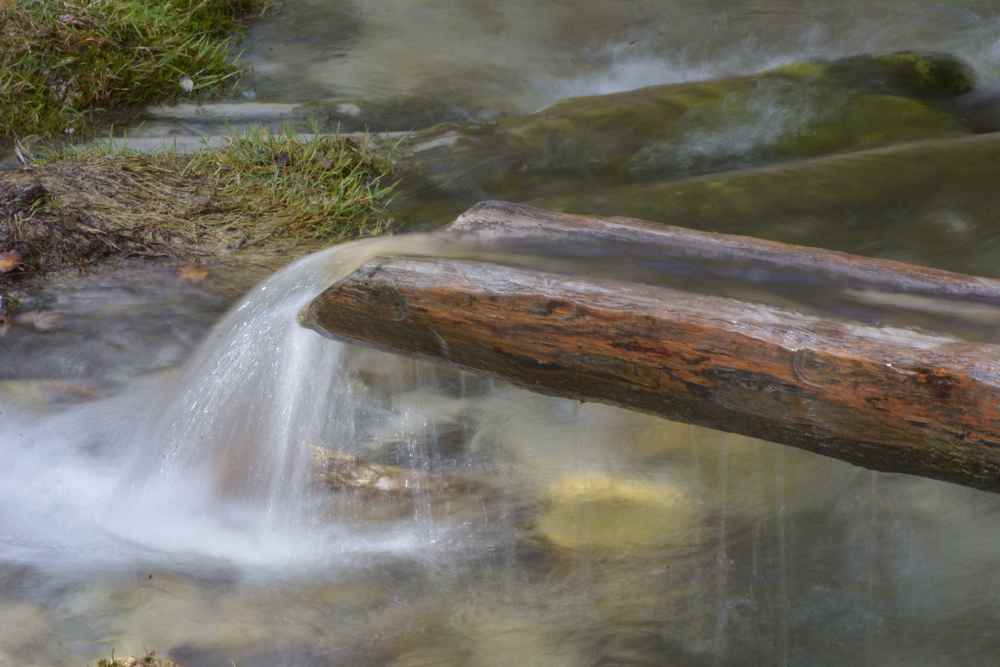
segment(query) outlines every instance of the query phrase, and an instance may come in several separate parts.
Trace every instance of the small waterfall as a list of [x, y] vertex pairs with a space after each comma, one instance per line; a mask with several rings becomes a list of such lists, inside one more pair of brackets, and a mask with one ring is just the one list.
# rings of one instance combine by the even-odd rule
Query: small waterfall
[[308, 484], [311, 446], [333, 446], [349, 450], [355, 430], [354, 421], [360, 407], [341, 361], [345, 346], [298, 325], [298, 313], [325, 288], [376, 254], [421, 254], [443, 244], [432, 236], [414, 236], [360, 241], [313, 254], [289, 266], [254, 289], [219, 323], [163, 396], [157, 398], [161, 405], [136, 422], [134, 440], [144, 442], [137, 447], [125, 493], [136, 502], [149, 495], [151, 487], [171, 487], [196, 480], [205, 485], [206, 493], [224, 501], [237, 501], [261, 531], [310, 523]]
[[219, 324], [166, 395], [161, 409], [139, 421], [137, 437], [147, 441], [138, 451], [133, 465], [132, 488], [139, 495], [145, 495], [149, 485], [173, 485], [179, 480], [200, 477], [215, 493], [251, 504], [262, 527], [302, 521], [309, 445], [321, 445], [349, 428], [350, 411], [338, 411], [335, 406], [350, 400], [350, 390], [340, 372], [341, 345], [299, 327], [295, 319], [299, 309], [320, 292], [341, 263], [342, 251], [335, 249], [306, 258], [257, 287]]
[[[0, 537], [0, 554], [18, 560], [65, 562], [70, 545], [87, 543], [91, 546], [72, 555], [78, 562], [103, 562], [184, 554], [250, 561], [261, 564], [321, 560], [347, 553], [404, 548], [413, 541], [417, 528], [379, 535], [373, 545], [334, 522], [318, 520], [319, 499], [310, 492], [311, 447], [323, 446], [350, 451], [356, 446], [356, 423], [366, 397], [356, 394], [344, 361], [345, 346], [298, 325], [299, 311], [324, 289], [375, 255], [448, 253], [448, 244], [429, 234], [346, 243], [299, 260], [253, 289], [228, 313], [180, 370], [137, 382], [124, 394], [37, 420], [1, 404], [0, 439], [17, 453], [0, 472], [0, 524], [15, 528]], [[30, 515], [56, 517], [52, 524], [28, 521]]]

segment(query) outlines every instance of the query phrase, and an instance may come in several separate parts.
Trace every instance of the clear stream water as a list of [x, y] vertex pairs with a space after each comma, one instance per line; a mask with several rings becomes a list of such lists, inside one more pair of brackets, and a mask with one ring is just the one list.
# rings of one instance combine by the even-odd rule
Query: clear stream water
[[918, 48], [951, 52], [966, 58], [990, 79], [1000, 76], [1000, 9], [990, 0], [943, 2], [924, 0], [870, 2], [855, 0], [833, 3], [816, 0], [717, 0], [695, 3], [677, 0], [549, 1], [430, 0], [417, 3], [404, 0], [293, 0], [284, 12], [254, 27], [244, 55], [256, 70], [257, 99], [293, 102], [334, 98], [353, 100], [417, 98], [428, 104], [450, 104], [478, 109], [533, 111], [563, 97], [610, 93], [654, 84], [698, 80], [754, 71], [794, 60]]
[[[170, 268], [130, 263], [93, 275], [59, 277], [32, 295], [24, 308], [60, 314], [58, 322], [14, 324], [0, 342], [0, 666], [80, 665], [100, 657], [158, 651], [189, 667], [361, 666], [862, 665], [994, 665], [1000, 648], [1000, 497], [923, 479], [873, 473], [792, 449], [600, 406], [544, 397], [447, 368], [335, 343], [297, 325], [297, 312], [318, 292], [373, 253], [464, 254], [475, 252], [426, 235], [350, 244], [305, 258], [257, 286], [236, 303], [206, 283], [184, 283]], [[755, 70], [794, 59], [906, 48], [949, 50], [969, 59], [989, 88], [1000, 74], [1000, 4], [993, 2], [521, 2], [429, 2], [286, 0], [280, 12], [254, 26], [245, 49], [256, 70], [251, 90], [258, 100], [298, 102], [312, 99], [405, 100], [422, 119], [420, 104], [468, 113], [531, 111], [562, 97]], [[309, 481], [314, 446], [420, 471], [427, 488], [398, 498], [332, 497]], [[920, 315], [868, 299], [866, 316], [904, 326], [949, 325], [953, 334], [994, 341], [999, 318], [990, 308], [964, 314], [941, 303]], [[844, 296], [806, 287], [764, 297], [790, 299], [800, 308], [844, 308]], [[955, 252], [992, 253], [988, 219], [968, 234], [955, 231]], [[634, 267], [611, 255], [586, 269], [631, 277]], [[443, 497], [432, 488], [441, 475], [468, 480], [473, 488]]]

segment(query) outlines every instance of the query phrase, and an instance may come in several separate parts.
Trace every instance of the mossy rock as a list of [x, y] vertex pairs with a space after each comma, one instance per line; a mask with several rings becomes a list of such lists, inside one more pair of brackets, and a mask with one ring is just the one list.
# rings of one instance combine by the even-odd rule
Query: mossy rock
[[596, 474], [567, 477], [555, 482], [548, 489], [547, 508], [538, 518], [536, 527], [540, 535], [555, 548], [571, 551], [596, 551], [612, 555], [626, 556], [637, 551], [681, 546], [691, 541], [691, 533], [700, 515], [697, 503], [685, 490], [672, 485], [619, 478]]
[[994, 241], [1000, 218], [1000, 193], [996, 181], [997, 166], [1000, 162], [1000, 134], [971, 137], [921, 142], [711, 176], [581, 190], [566, 190], [567, 194], [539, 197], [531, 203], [547, 208], [584, 214], [628, 216], [711, 231], [742, 234], [936, 266], [962, 272], [1000, 276], [1000, 251]]
[[910, 51], [903, 51], [876, 58], [877, 65], [887, 69], [887, 76], [891, 85], [909, 94], [927, 97], [952, 97], [971, 92], [975, 86], [975, 75], [970, 66], [962, 61], [947, 54], [935, 53], [922, 53]]
[[422, 198], [460, 199], [465, 203], [489, 197], [519, 199], [607, 184], [682, 177], [924, 139], [957, 136], [969, 133], [948, 103], [973, 88], [972, 73], [962, 61], [947, 55], [906, 52], [880, 56], [860, 56], [834, 61], [812, 61], [783, 66], [757, 75], [653, 87], [609, 95], [566, 99], [536, 114], [506, 117], [490, 123], [442, 125], [416, 134], [410, 145], [413, 153], [404, 168]]

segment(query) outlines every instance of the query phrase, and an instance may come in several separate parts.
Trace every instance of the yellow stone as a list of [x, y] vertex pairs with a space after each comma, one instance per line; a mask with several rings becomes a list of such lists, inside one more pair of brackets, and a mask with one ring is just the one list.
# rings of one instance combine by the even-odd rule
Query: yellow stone
[[549, 507], [539, 518], [537, 528], [542, 536], [556, 546], [568, 549], [610, 550], [624, 554], [632, 550], [682, 545], [691, 541], [699, 513], [698, 504], [683, 489], [670, 485], [591, 474], [564, 478], [554, 483], [549, 490]]

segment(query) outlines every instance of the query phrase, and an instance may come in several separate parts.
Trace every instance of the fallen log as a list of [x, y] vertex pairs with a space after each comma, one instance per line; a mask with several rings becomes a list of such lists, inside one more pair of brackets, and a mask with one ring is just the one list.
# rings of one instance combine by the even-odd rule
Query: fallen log
[[[1000, 345], [970, 341], [954, 334], [868, 324], [658, 284], [546, 272], [521, 266], [466, 259], [382, 257], [371, 260], [313, 300], [302, 317], [307, 325], [338, 338], [399, 352], [442, 360], [550, 394], [619, 405], [676, 420], [796, 446], [874, 470], [914, 474], [993, 491], [1000, 490]], [[814, 275], [887, 294], [914, 294], [993, 307], [1000, 302], [1000, 282], [839, 253], [649, 225], [633, 221], [573, 218], [498, 203], [473, 209], [452, 228], [452, 232], [503, 238], [589, 239], [603, 245], [614, 235], [624, 246], [688, 257], [737, 261], [791, 277]]]
[[630, 260], [652, 260], [683, 259], [696, 261], [706, 275], [716, 272], [720, 277], [737, 277], [745, 281], [794, 283], [843, 289], [871, 290], [1000, 304], [1000, 280], [961, 274], [897, 261], [876, 259], [842, 252], [771, 241], [738, 235], [713, 233], [623, 217], [602, 218], [567, 214], [511, 203], [490, 201], [473, 206], [444, 230], [451, 236], [469, 236], [474, 243], [522, 253], [584, 257], [612, 253]]

